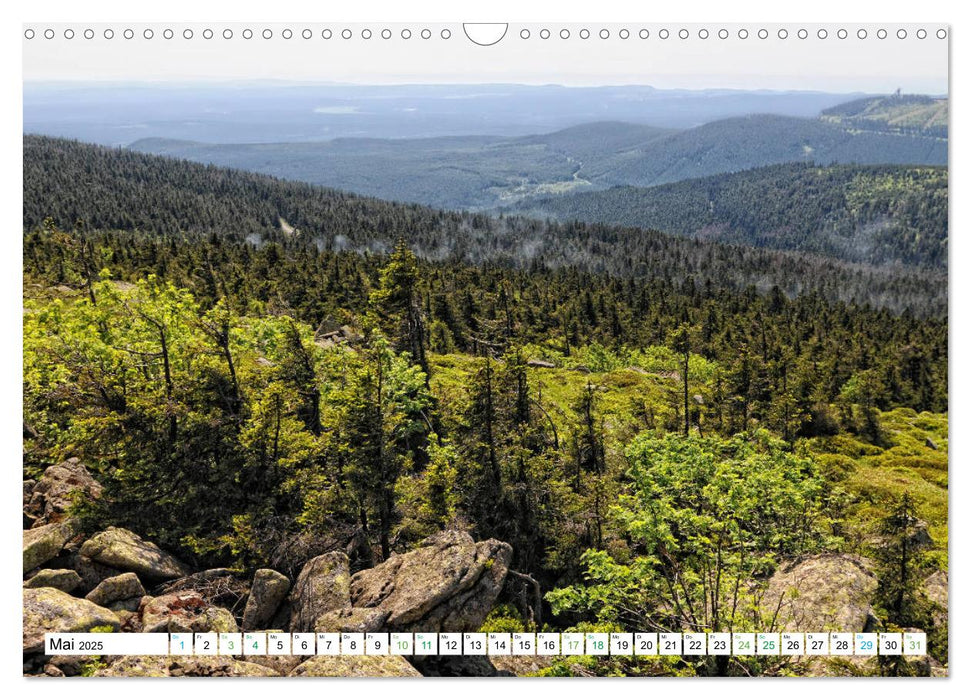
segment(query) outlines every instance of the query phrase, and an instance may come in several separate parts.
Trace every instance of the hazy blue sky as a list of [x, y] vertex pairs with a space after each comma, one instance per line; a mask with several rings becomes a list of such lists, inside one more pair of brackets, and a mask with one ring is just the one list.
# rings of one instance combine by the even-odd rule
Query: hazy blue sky
[[[684, 25], [510, 25], [504, 39], [494, 46], [480, 47], [467, 39], [460, 24], [395, 25], [157, 24], [49, 24], [25, 26], [34, 32], [34, 39], [23, 39], [23, 74], [26, 81], [71, 80], [171, 81], [264, 79], [369, 84], [422, 83], [508, 83], [581, 85], [646, 84], [662, 88], [722, 88], [887, 92], [900, 88], [907, 92], [946, 93], [948, 84], [948, 40], [936, 38], [941, 25], [690, 24]], [[115, 32], [112, 40], [103, 38], [106, 27]], [[84, 30], [91, 28], [95, 38], [84, 39]], [[538, 38], [542, 29], [550, 30], [549, 39]], [[847, 29], [847, 38], [838, 39], [837, 30]], [[245, 28], [254, 32], [251, 39], [242, 38]], [[345, 28], [353, 34], [349, 40], [340, 37]], [[46, 29], [54, 31], [54, 39], [43, 38]], [[123, 38], [127, 28], [133, 29], [133, 39]], [[748, 39], [738, 38], [739, 29], [748, 31]], [[207, 27], [213, 31], [212, 39], [202, 37]], [[330, 39], [321, 38], [325, 28], [333, 32]], [[261, 36], [267, 28], [274, 34], [269, 40]], [[925, 39], [916, 38], [919, 28], [927, 32]], [[194, 38], [184, 39], [184, 30], [191, 29]], [[363, 29], [371, 30], [371, 39], [362, 38]], [[165, 29], [172, 29], [172, 39], [163, 38]], [[885, 39], [877, 38], [880, 28], [888, 32]], [[392, 34], [388, 40], [380, 36], [385, 28]], [[423, 39], [420, 31], [427, 28], [431, 38]], [[728, 39], [718, 38], [721, 29], [728, 31]], [[863, 40], [856, 35], [861, 28], [868, 33]], [[282, 38], [285, 28], [292, 32], [291, 39]], [[620, 29], [629, 31], [628, 39], [620, 38]], [[146, 27], [154, 33], [151, 39], [144, 38]], [[761, 28], [769, 34], [765, 40], [758, 37]], [[688, 39], [678, 37], [682, 28], [688, 32]], [[559, 38], [563, 30], [571, 32], [568, 39]], [[900, 28], [907, 32], [906, 38], [897, 38]], [[788, 33], [787, 39], [778, 38], [780, 29]], [[225, 30], [233, 31], [230, 39], [222, 38]], [[74, 33], [71, 39], [63, 38], [67, 29]], [[411, 38], [402, 38], [403, 29], [411, 32]], [[520, 37], [523, 30], [530, 32], [530, 39]], [[590, 37], [579, 37], [585, 27]], [[797, 37], [802, 28], [808, 38]], [[703, 28], [709, 37], [698, 37]], [[661, 39], [662, 28], [670, 33]], [[605, 29], [610, 37], [599, 38]]]

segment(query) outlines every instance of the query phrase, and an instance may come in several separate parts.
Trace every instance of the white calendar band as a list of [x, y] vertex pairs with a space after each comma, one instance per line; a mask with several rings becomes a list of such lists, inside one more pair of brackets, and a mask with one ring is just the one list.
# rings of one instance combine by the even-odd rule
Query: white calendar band
[[513, 633], [289, 633], [272, 631], [237, 633], [51, 633], [45, 634], [45, 655], [216, 655], [247, 656], [277, 655], [408, 656], [449, 655], [484, 656], [680, 656], [689, 657], [727, 655], [740, 656], [800, 656], [804, 655], [863, 656], [927, 655], [927, 634], [910, 632], [858, 633], [793, 632], [689, 633], [548, 633], [517, 632]]

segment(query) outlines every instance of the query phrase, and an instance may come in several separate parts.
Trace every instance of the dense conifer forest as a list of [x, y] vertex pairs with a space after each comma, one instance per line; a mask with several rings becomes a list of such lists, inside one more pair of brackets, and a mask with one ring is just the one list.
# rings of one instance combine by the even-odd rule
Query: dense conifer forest
[[[270, 240], [286, 245], [313, 245], [323, 250], [387, 253], [401, 237], [421, 258], [470, 264], [486, 263], [532, 269], [571, 267], [587, 272], [625, 278], [647, 278], [739, 289], [751, 286], [764, 293], [776, 286], [788, 297], [815, 292], [824, 299], [872, 306], [922, 316], [943, 314], [946, 309], [946, 275], [941, 272], [850, 263], [813, 255], [802, 255], [680, 238], [653, 230], [575, 223], [553, 224], [533, 219], [439, 211], [415, 205], [395, 204], [269, 177], [45, 137], [29, 136], [25, 138], [24, 183], [24, 227], [28, 230], [41, 228], [47, 217], [62, 230], [72, 230], [79, 221], [87, 230], [121, 230], [173, 236], [181, 233], [247, 237], [254, 245]], [[935, 217], [927, 216], [931, 226], [939, 226]]]
[[790, 163], [647, 188], [623, 187], [542, 199], [518, 206], [518, 211], [565, 221], [576, 220], [655, 229], [706, 240], [816, 253], [847, 261], [880, 265], [894, 264], [947, 269], [948, 182], [946, 168], [891, 166], [830, 166]]

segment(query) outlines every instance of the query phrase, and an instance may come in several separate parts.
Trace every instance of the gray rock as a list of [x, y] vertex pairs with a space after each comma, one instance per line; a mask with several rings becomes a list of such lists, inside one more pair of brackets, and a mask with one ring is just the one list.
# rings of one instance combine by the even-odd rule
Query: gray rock
[[80, 556], [79, 547], [70, 542], [55, 559], [48, 562], [47, 566], [51, 568], [60, 568], [71, 569], [77, 572], [81, 578], [82, 583], [74, 593], [78, 595], [84, 595], [92, 590], [105, 579], [122, 574], [122, 571], [94, 562], [87, 557]]
[[293, 655], [285, 656], [270, 654], [266, 656], [261, 656], [255, 655], [246, 657], [249, 662], [269, 668], [281, 676], [287, 676], [298, 666], [308, 658], [308, 656]]
[[932, 611], [932, 616], [936, 626], [942, 627], [948, 623], [949, 595], [949, 576], [947, 571], [936, 571], [925, 580], [923, 586], [923, 590], [928, 599], [935, 605]]
[[375, 632], [383, 629], [389, 613], [376, 608], [347, 608], [340, 610], [334, 610], [323, 614], [316, 620], [315, 631], [320, 632], [355, 632], [360, 633]]
[[30, 529], [35, 523], [37, 519], [35, 515], [28, 513], [28, 507], [30, 499], [32, 495], [33, 489], [37, 482], [32, 479], [23, 480], [23, 529]]
[[539, 368], [550, 369], [555, 368], [555, 364], [551, 362], [540, 359], [532, 358], [527, 360], [526, 365], [530, 367]]
[[904, 656], [904, 660], [911, 664], [919, 677], [940, 677], [944, 678], [948, 677], [948, 667], [929, 655], [924, 656]]
[[164, 580], [187, 576], [190, 572], [187, 566], [171, 555], [166, 553], [153, 543], [144, 540], [133, 532], [121, 528], [112, 527], [96, 534], [82, 545], [80, 554], [95, 562], [121, 570], [133, 572], [151, 580]]
[[[509, 656], [496, 656], [488, 657], [490, 663], [495, 668], [497, 676], [535, 676], [540, 672], [552, 666], [554, 662], [554, 657], [544, 656], [521, 656], [511, 655]], [[456, 658], [454, 657], [439, 657], [443, 658]]]
[[255, 572], [250, 592], [243, 615], [242, 625], [244, 630], [256, 630], [264, 628], [271, 620], [290, 589], [290, 580], [282, 574], [270, 569], [260, 569]]
[[[412, 663], [424, 677], [480, 677], [513, 676], [512, 672], [498, 670], [493, 662], [493, 658], [482, 656], [427, 656], [412, 659]], [[497, 659], [507, 657], [493, 657]]]
[[23, 506], [26, 510], [33, 492], [33, 489], [37, 482], [36, 480], [32, 479], [25, 479], [23, 482]]
[[107, 605], [108, 608], [117, 613], [122, 617], [122, 613], [136, 613], [140, 608], [144, 597], [134, 597], [113, 602]]
[[75, 534], [72, 522], [62, 522], [40, 526], [23, 532], [23, 572], [28, 572], [46, 563], [58, 555], [63, 547]]
[[783, 564], [769, 580], [761, 605], [762, 610], [778, 611], [776, 628], [781, 631], [824, 631], [863, 632], [874, 617], [871, 605], [877, 586], [877, 581], [866, 560], [848, 555], [826, 554], [808, 557]]
[[292, 608], [288, 597], [279, 607], [276, 613], [268, 624], [267, 629], [289, 630]]
[[317, 619], [327, 612], [351, 607], [349, 590], [350, 582], [349, 560], [345, 553], [335, 551], [316, 557], [305, 564], [295, 583], [290, 597], [291, 611], [290, 628], [291, 632], [315, 632]]
[[350, 591], [353, 607], [377, 608], [389, 614], [384, 627], [390, 631], [462, 632], [478, 630], [493, 606], [504, 584], [512, 554], [511, 546], [495, 539], [477, 543], [465, 532], [445, 531], [426, 540], [423, 547], [401, 555], [394, 555], [377, 567], [359, 572], [352, 578]]
[[85, 466], [75, 457], [64, 462], [48, 467], [32, 489], [28, 500], [25, 493], [25, 513], [34, 519], [35, 524], [45, 524], [61, 520], [77, 498], [89, 500], [99, 498], [103, 488], [90, 474]]
[[42, 588], [46, 587], [55, 588], [63, 591], [69, 593], [78, 587], [82, 582], [80, 575], [75, 571], [68, 569], [45, 569], [40, 571], [23, 584], [25, 588]]
[[81, 674], [83, 667], [90, 659], [90, 657], [73, 655], [59, 655], [50, 657], [49, 664], [57, 668], [66, 676], [77, 676]]
[[314, 656], [296, 667], [289, 675], [296, 677], [421, 677], [420, 673], [401, 656], [387, 655], [389, 656]]
[[932, 547], [934, 543], [929, 531], [929, 525], [925, 520], [916, 519], [913, 525], [913, 531], [909, 539], [910, 546], [920, 548]]
[[250, 677], [279, 676], [277, 672], [266, 666], [239, 660], [227, 656], [197, 657], [169, 656], [125, 656], [117, 658], [106, 667], [95, 672], [94, 677]]
[[126, 573], [103, 580], [97, 587], [87, 594], [85, 598], [99, 605], [106, 606], [113, 603], [134, 598], [139, 599], [147, 594], [136, 573]]
[[183, 591], [152, 598], [144, 598], [140, 607], [142, 628], [142, 632], [180, 632], [184, 633], [195, 632], [239, 632], [238, 627], [232, 613], [225, 609], [209, 605], [196, 591]]
[[42, 652], [44, 647], [44, 635], [49, 632], [87, 632], [96, 627], [106, 627], [117, 632], [121, 624], [118, 616], [109, 610], [83, 599], [75, 598], [60, 590], [53, 588], [29, 588], [23, 590], [23, 650], [24, 654]]

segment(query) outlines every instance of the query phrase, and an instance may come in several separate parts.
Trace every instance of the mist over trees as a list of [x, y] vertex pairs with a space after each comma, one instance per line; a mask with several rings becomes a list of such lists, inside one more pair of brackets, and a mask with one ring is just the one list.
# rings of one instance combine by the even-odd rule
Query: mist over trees
[[652, 230], [579, 223], [558, 224], [531, 219], [438, 211], [419, 206], [394, 204], [274, 178], [55, 139], [27, 136], [25, 140], [24, 181], [24, 229], [37, 230], [48, 217], [61, 230], [72, 230], [79, 221], [84, 229], [138, 231], [150, 235], [211, 234], [230, 239], [245, 239], [257, 245], [273, 242], [283, 246], [314, 246], [322, 250], [373, 253], [389, 252], [399, 238], [424, 259], [465, 264], [486, 264], [529, 269], [576, 268], [588, 273], [677, 284], [682, 282], [737, 290], [752, 286], [764, 293], [776, 286], [788, 297], [815, 293], [827, 300], [873, 306], [922, 316], [943, 314], [946, 309], [946, 275], [940, 272], [847, 263], [824, 257], [689, 240]]

